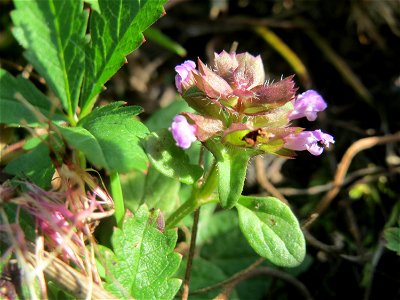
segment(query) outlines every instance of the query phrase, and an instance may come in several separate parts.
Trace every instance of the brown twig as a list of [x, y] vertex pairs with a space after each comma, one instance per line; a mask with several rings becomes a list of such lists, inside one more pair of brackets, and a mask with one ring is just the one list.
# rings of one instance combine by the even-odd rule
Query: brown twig
[[[285, 196], [313, 195], [314, 195], [326, 192], [333, 188], [334, 184], [332, 180], [331, 182], [302, 189], [296, 188], [286, 187], [278, 188], [278, 191]], [[353, 172], [346, 176], [342, 183], [341, 187], [350, 183], [361, 177], [364, 177], [368, 175], [376, 175], [380, 176], [384, 174], [388, 173], [388, 170], [378, 166], [374, 166], [370, 167], [364, 168]], [[400, 166], [391, 169], [389, 172], [398, 170], [400, 172]]]
[[280, 194], [278, 189], [275, 188], [268, 179], [268, 178], [265, 171], [264, 162], [262, 157], [258, 156], [257, 158], [256, 156], [256, 175], [257, 181], [260, 185], [263, 188], [272, 195], [282, 201], [283, 203], [288, 204], [288, 202], [281, 192]]
[[316, 208], [302, 227], [308, 227], [328, 208], [330, 204], [337, 195], [338, 194], [343, 183], [347, 172], [352, 161], [356, 154], [362, 151], [373, 147], [377, 145], [389, 143], [400, 142], [400, 132], [393, 134], [380, 137], [369, 137], [361, 139], [355, 142], [348, 148], [343, 157], [337, 168], [333, 183], [333, 188], [325, 194]]
[[242, 281], [248, 279], [252, 277], [263, 275], [271, 276], [283, 280], [292, 285], [299, 291], [304, 298], [309, 300], [313, 299], [310, 293], [304, 284], [297, 279], [291, 275], [283, 271], [266, 267], [260, 267], [262, 268], [255, 269], [245, 274], [240, 278], [238, 278], [227, 285], [223, 289], [220, 294], [213, 299], [223, 300], [228, 299], [230, 294], [236, 286]]
[[189, 291], [190, 273], [191, 274], [192, 265], [195, 249], [196, 239], [197, 235], [199, 218], [200, 212], [200, 206], [199, 208], [195, 210], [191, 237], [189, 253], [187, 263], [184, 281], [183, 282], [182, 300], [186, 300], [188, 299]]

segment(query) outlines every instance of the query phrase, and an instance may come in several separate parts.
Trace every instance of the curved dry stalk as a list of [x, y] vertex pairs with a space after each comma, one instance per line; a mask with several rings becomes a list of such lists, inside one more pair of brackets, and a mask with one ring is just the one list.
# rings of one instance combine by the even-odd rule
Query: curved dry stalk
[[[296, 188], [286, 187], [278, 188], [278, 190], [282, 195], [287, 196], [312, 195], [320, 194], [328, 191], [333, 188], [334, 185], [333, 180], [324, 184], [317, 185], [306, 188]], [[347, 185], [347, 184], [351, 183], [359, 178], [364, 177], [370, 175], [377, 175], [379, 176], [385, 174], [390, 173], [390, 171], [400, 171], [400, 166], [394, 168], [389, 171], [381, 167], [375, 166], [364, 168], [348, 174], [344, 180], [341, 186]]]
[[333, 188], [326, 193], [308, 219], [303, 223], [303, 228], [310, 227], [319, 216], [328, 208], [330, 204], [339, 192], [342, 185], [345, 179], [346, 174], [353, 159], [358, 153], [362, 151], [373, 147], [382, 144], [400, 142], [400, 132], [389, 135], [379, 137], [379, 136], [363, 138], [355, 142], [348, 148], [339, 164], [335, 174], [333, 184]]

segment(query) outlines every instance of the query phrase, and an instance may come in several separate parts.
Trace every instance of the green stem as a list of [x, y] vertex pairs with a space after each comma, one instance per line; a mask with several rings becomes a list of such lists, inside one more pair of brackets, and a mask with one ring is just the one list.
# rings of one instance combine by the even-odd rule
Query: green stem
[[176, 225], [185, 217], [193, 212], [198, 208], [203, 205], [214, 202], [218, 202], [218, 198], [213, 194], [218, 184], [218, 177], [217, 172], [216, 163], [214, 162], [208, 174], [200, 188], [194, 186], [191, 197], [176, 210], [167, 220], [166, 225], [166, 229], [172, 228]]
[[115, 171], [112, 171], [110, 175], [110, 183], [112, 196], [114, 201], [115, 211], [115, 216], [118, 227], [121, 227], [125, 212], [123, 197], [123, 196], [120, 179], [119, 177], [119, 173]]

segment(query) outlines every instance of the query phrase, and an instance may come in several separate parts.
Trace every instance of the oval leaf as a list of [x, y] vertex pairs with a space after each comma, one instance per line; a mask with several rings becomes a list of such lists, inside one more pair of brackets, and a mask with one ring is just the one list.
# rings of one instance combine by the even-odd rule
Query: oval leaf
[[259, 255], [266, 258], [276, 265], [287, 267], [294, 267], [300, 264], [303, 260], [305, 256], [305, 240], [297, 219], [292, 212], [289, 207], [278, 199], [273, 197], [250, 197], [242, 196], [236, 206], [239, 213], [239, 222], [241, 230], [251, 246]]

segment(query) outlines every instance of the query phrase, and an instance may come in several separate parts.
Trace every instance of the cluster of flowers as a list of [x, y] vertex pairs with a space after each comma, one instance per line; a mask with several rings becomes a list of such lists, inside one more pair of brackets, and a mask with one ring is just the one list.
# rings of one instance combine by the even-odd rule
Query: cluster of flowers
[[175, 116], [170, 129], [177, 145], [184, 149], [189, 148], [192, 143], [197, 140], [204, 142], [210, 139], [218, 139], [224, 144], [228, 144], [242, 148], [249, 148], [282, 156], [290, 157], [294, 155], [294, 151], [306, 150], [315, 155], [320, 155], [334, 140], [332, 136], [319, 130], [307, 131], [299, 127], [290, 127], [290, 121], [304, 117], [313, 122], [317, 117], [317, 113], [325, 109], [327, 105], [321, 96], [315, 90], [309, 90], [297, 96], [293, 76], [288, 77], [274, 83], [266, 82], [264, 68], [260, 56], [253, 56], [248, 53], [237, 54], [224, 52], [215, 55], [215, 65], [213, 70], [208, 67], [199, 59], [197, 70], [195, 62], [188, 60], [175, 68], [177, 74], [175, 80], [177, 90], [191, 107], [200, 114], [194, 114], [186, 112]]

